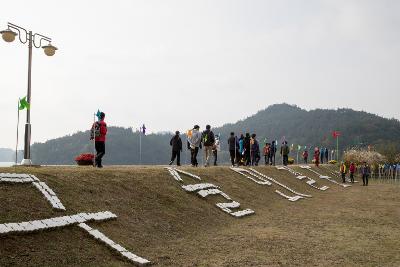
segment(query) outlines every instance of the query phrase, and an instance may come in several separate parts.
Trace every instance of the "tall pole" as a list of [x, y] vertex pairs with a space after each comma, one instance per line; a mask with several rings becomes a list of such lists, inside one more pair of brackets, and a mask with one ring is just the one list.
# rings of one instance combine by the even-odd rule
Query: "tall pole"
[[[30, 113], [30, 108], [28, 108], [27, 111], [26, 121], [25, 128], [24, 149], [24, 159], [23, 159], [21, 164], [24, 165], [32, 165], [30, 148], [31, 138], [31, 134]], [[29, 52], [28, 59], [28, 80], [27, 97], [27, 101], [30, 105], [31, 103], [31, 77], [32, 55], [32, 50], [33, 40], [32, 31], [29, 31], [28, 36], [28, 43], [29, 41], [28, 48]]]
[[94, 113], [94, 120], [92, 128], [93, 140], [93, 167], [96, 167], [97, 162], [96, 161], [96, 145], [95, 140], [96, 136], [95, 135], [96, 119], [96, 113]]
[[139, 156], [140, 160], [139, 162], [141, 166], [142, 163], [142, 144], [141, 139], [142, 133], [140, 129], [139, 135], [139, 139], [140, 143], [139, 148]]
[[339, 136], [336, 136], [337, 142], [337, 162], [339, 162]]
[[16, 144], [15, 161], [15, 165], [17, 165], [18, 155], [18, 150], [19, 134], [19, 124], [20, 116], [19, 105], [19, 101], [18, 99], [17, 110], [17, 122], [16, 139]]

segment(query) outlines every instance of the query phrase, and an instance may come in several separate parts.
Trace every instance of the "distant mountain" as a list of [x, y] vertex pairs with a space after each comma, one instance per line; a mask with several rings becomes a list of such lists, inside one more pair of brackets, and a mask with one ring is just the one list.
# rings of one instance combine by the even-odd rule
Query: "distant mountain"
[[0, 162], [11, 162], [15, 160], [15, 151], [14, 151], [10, 149], [4, 148], [0, 148]]
[[[284, 104], [277, 104], [269, 107], [248, 118], [213, 129], [214, 133], [220, 133], [222, 144], [220, 156], [220, 162], [228, 162], [228, 157], [226, 140], [232, 130], [237, 134], [249, 132], [257, 134], [258, 139], [262, 145], [265, 139], [269, 141], [276, 140], [280, 141], [285, 137], [289, 144], [311, 147], [316, 146], [322, 146], [331, 149], [337, 147], [331, 131], [341, 131], [340, 144], [341, 149], [352, 147], [364, 147], [371, 145], [378, 147], [388, 144], [394, 145], [398, 150], [400, 146], [400, 121], [393, 119], [387, 119], [371, 114], [347, 109], [329, 110], [319, 109], [307, 111], [295, 106]], [[89, 153], [93, 152], [93, 146], [89, 139], [89, 131], [77, 133], [48, 141], [44, 143], [35, 143], [32, 147], [32, 161], [37, 164], [74, 164], [74, 158], [81, 153]], [[105, 164], [140, 164], [139, 143], [139, 133], [133, 132], [131, 128], [109, 127], [109, 133], [107, 137]], [[165, 132], [161, 134], [152, 134], [142, 137], [142, 164], [165, 164], [169, 162], [170, 154], [170, 148], [169, 143], [172, 133]], [[184, 147], [183, 163], [189, 163], [189, 152]]]
[[369, 145], [373, 145], [378, 146], [390, 143], [400, 144], [400, 122], [395, 119], [386, 119], [369, 113], [357, 111], [350, 109], [340, 109], [336, 110], [320, 109], [308, 111], [302, 109], [296, 106], [285, 104], [275, 104], [245, 119], [232, 124], [227, 124], [214, 130], [221, 133], [225, 138], [232, 131], [238, 134], [248, 132], [257, 134], [259, 140], [264, 141], [265, 137], [268, 141], [276, 140], [280, 141], [285, 137], [289, 144], [308, 146], [321, 146], [331, 148], [336, 148], [336, 141], [332, 136], [332, 131], [340, 131], [341, 135], [339, 138], [340, 147], [344, 148], [353, 147], [365, 147]]
[[[14, 150], [7, 148], [0, 148], [0, 162], [14, 162], [15, 160], [15, 150]], [[18, 160], [19, 162], [22, 160], [23, 156], [23, 151], [18, 151]]]

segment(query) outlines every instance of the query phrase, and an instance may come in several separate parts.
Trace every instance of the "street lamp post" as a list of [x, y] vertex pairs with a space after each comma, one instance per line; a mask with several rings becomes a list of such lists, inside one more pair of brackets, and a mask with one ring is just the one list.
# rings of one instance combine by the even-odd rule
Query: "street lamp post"
[[[29, 31], [21, 27], [11, 23], [8, 23], [8, 28], [5, 30], [0, 32], [4, 41], [9, 42], [13, 42], [18, 34], [19, 39], [22, 44], [28, 43], [28, 74], [27, 97], [27, 102], [31, 105], [31, 78], [32, 56], [32, 50], [33, 46], [37, 48], [44, 48], [44, 53], [48, 56], [53, 56], [57, 48], [51, 44], [51, 38], [42, 35], [37, 33], [33, 34], [32, 35], [32, 31]], [[24, 147], [24, 158], [21, 163], [21, 165], [32, 165], [30, 149], [31, 137], [30, 109], [31, 108], [27, 108], [27, 112], [25, 128]], [[42, 46], [42, 41], [48, 42], [46, 46]]]

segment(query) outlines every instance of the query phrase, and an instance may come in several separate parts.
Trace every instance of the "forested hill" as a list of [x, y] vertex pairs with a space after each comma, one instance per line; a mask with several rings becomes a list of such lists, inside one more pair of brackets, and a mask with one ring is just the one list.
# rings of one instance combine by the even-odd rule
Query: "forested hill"
[[355, 147], [373, 145], [385, 145], [391, 143], [400, 144], [400, 122], [395, 119], [386, 119], [369, 113], [357, 111], [350, 109], [341, 109], [335, 110], [319, 109], [308, 111], [302, 109], [296, 106], [285, 104], [275, 104], [245, 119], [232, 124], [227, 124], [214, 130], [220, 132], [223, 136], [227, 136], [232, 130], [236, 133], [254, 132], [258, 135], [258, 139], [263, 141], [266, 137], [268, 141], [275, 140], [281, 141], [284, 136], [289, 144], [313, 146], [336, 147], [336, 142], [332, 135], [332, 131], [340, 131], [341, 135], [339, 139], [341, 147]]
[[[286, 104], [277, 104], [269, 107], [250, 117], [232, 124], [227, 124], [221, 127], [213, 129], [215, 133], [221, 133], [222, 150], [227, 150], [226, 140], [232, 130], [238, 134], [247, 132], [256, 133], [262, 145], [265, 138], [269, 141], [274, 140], [281, 141], [284, 135], [289, 144], [305, 146], [321, 146], [332, 148], [336, 146], [335, 141], [332, 136], [332, 131], [341, 131], [340, 143], [341, 149], [348, 147], [374, 145], [378, 147], [383, 145], [392, 144], [400, 148], [400, 121], [393, 119], [386, 119], [369, 113], [356, 111], [350, 109], [324, 110], [320, 109], [308, 111]], [[37, 143], [32, 146], [32, 158], [34, 163], [41, 164], [73, 164], [75, 156], [81, 153], [89, 153], [93, 150], [92, 144], [89, 140], [89, 132], [87, 131], [47, 141], [43, 143]], [[140, 164], [139, 149], [139, 134], [129, 129], [118, 127], [109, 127], [108, 139], [106, 149], [105, 164]], [[142, 164], [165, 164], [169, 162], [170, 152], [169, 140], [172, 134], [165, 133], [163, 134], [152, 134], [142, 137]], [[182, 163], [189, 163], [189, 154], [185, 148]], [[223, 151], [220, 156], [225, 163], [228, 159], [227, 153]]]

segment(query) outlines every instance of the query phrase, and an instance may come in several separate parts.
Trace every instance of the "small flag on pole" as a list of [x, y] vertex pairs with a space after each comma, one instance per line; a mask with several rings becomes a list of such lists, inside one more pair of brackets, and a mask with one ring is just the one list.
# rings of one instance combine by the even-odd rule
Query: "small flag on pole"
[[298, 152], [301, 148], [301, 145], [298, 145]]
[[30, 103], [28, 103], [28, 100], [27, 102], [26, 97], [23, 97], [23, 98], [19, 100], [19, 110], [24, 110], [26, 107], [26, 109], [30, 109]]
[[98, 110], [96, 114], [96, 116], [100, 122], [101, 118], [101, 113], [99, 109]]
[[332, 134], [333, 138], [336, 138], [340, 136], [342, 134], [338, 131], [333, 131]]
[[140, 127], [140, 128], [143, 135], [146, 135], [146, 128], [144, 123], [142, 127]]

